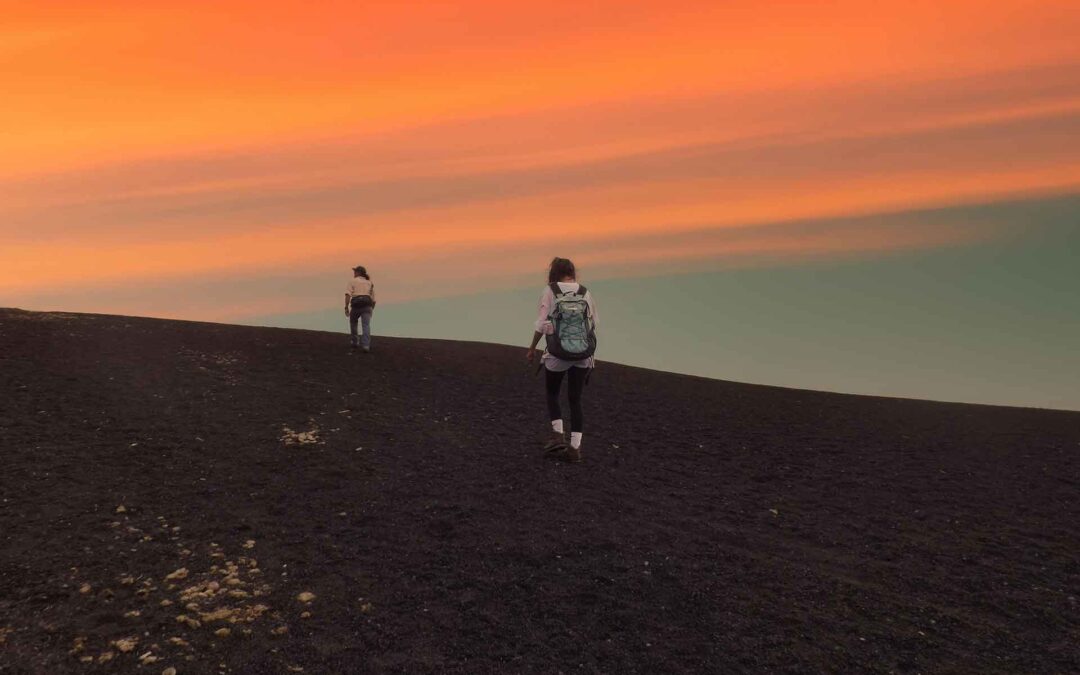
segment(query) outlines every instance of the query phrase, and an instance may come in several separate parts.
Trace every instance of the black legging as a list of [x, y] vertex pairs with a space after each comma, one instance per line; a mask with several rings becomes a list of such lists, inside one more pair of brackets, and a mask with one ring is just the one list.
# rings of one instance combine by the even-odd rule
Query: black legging
[[[570, 367], [569, 372], [569, 378], [568, 389], [571, 413], [571, 432], [583, 432], [583, 414], [581, 402], [581, 397], [588, 369], [579, 367]], [[559, 400], [562, 382], [567, 371], [555, 372], [545, 368], [546, 377], [545, 381], [546, 387], [547, 402], [550, 419], [554, 421], [562, 418]]]

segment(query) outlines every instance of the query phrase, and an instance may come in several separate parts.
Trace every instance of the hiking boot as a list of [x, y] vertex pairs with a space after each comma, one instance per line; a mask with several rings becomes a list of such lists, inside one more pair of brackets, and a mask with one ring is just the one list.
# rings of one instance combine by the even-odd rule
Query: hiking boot
[[568, 446], [564, 435], [560, 433], [552, 431], [547, 442], [545, 443], [544, 448], [545, 453], [550, 457], [556, 458], [566, 453]]
[[362, 351], [366, 354], [371, 352], [371, 351], [370, 347], [362, 347]]
[[582, 461], [582, 456], [580, 446], [577, 449], [572, 446], [567, 446], [565, 454], [565, 458], [567, 462], [573, 463], [577, 463]]

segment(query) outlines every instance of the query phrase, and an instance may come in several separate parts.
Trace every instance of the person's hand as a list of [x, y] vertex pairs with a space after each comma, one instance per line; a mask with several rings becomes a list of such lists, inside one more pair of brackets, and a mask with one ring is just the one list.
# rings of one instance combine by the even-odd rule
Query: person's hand
[[527, 349], [527, 360], [529, 363], [533, 363], [536, 357], [537, 350], [534, 346]]
[[347, 307], [344, 309], [344, 313], [347, 318], [351, 318], [350, 315], [350, 309], [351, 308]]

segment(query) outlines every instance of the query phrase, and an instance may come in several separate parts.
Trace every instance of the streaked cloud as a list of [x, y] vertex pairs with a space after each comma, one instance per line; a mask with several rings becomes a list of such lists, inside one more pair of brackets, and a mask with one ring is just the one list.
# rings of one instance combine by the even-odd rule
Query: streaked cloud
[[[1077, 212], [1080, 194], [1075, 195], [867, 215], [774, 222], [738, 227], [715, 227], [707, 223], [678, 230], [629, 232], [616, 237], [588, 234], [564, 242], [562, 252], [575, 258], [590, 283], [603, 279], [680, 274], [688, 271], [762, 266], [775, 268], [815, 261], [834, 261], [991, 244], [1003, 245], [1032, 231], [1032, 223], [1047, 222], [1058, 226]], [[68, 286], [43, 285], [25, 293], [30, 306], [100, 312], [100, 296], [109, 297], [110, 310], [118, 313], [227, 321], [246, 317], [279, 315], [336, 305], [347, 276], [348, 263], [295, 265], [284, 259], [268, 259], [259, 242], [237, 238], [217, 253], [234, 263], [197, 274], [164, 272], [146, 275], [133, 284], [128, 276], [100, 280], [98, 294], [71, 294]], [[508, 237], [499, 241], [477, 241], [468, 245], [396, 250], [392, 254], [374, 247], [369, 253], [350, 249], [348, 261], [366, 263], [374, 270], [381, 298], [391, 303], [417, 299], [469, 294], [481, 289], [532, 287], [546, 274], [540, 241], [551, 237], [550, 231], [538, 231], [536, 238]], [[178, 253], [166, 247], [142, 250], [137, 258], [148, 259], [147, 268], [158, 266], [154, 256]], [[87, 264], [108, 267], [110, 259], [92, 258]], [[215, 255], [209, 248], [193, 252], [197, 258]], [[307, 246], [303, 237], [294, 242], [297, 247]], [[72, 277], [60, 271], [61, 280]]]
[[[47, 3], [13, 8], [0, 32], [0, 67], [7, 96], [0, 119], [0, 304], [31, 304], [59, 292], [74, 275], [102, 310], [145, 307], [138, 290], [166, 283], [195, 295], [199, 284], [273, 274], [311, 280], [363, 260], [386, 271], [401, 300], [440, 293], [449, 258], [473, 256], [477, 275], [513, 283], [569, 231], [575, 256], [608, 274], [634, 267], [858, 255], [980, 242], [1000, 231], [919, 221], [897, 228], [878, 226], [872, 215], [1080, 191], [1080, 55], [1078, 14], [1068, 2], [906, 3], [886, 7], [854, 4], [604, 2], [527, 7], [483, 2], [432, 5], [421, 11], [401, 3], [333, 3], [318, 10], [301, 3]], [[173, 302], [191, 317], [240, 317], [263, 300], [237, 291], [235, 299], [206, 293]], [[288, 293], [284, 312], [312, 298]], [[804, 222], [834, 219], [828, 227], [806, 230]]]

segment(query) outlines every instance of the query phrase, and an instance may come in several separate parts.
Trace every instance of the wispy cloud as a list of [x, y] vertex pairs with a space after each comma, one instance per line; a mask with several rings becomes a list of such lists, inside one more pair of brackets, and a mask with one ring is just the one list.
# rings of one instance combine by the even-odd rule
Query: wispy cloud
[[[886, 8], [843, 2], [814, 7], [786, 4], [604, 2], [555, 4], [542, 11], [481, 2], [433, 6], [419, 14], [395, 3], [343, 3], [328, 15], [298, 3], [48, 3], [11, 12], [1, 35], [6, 97], [0, 116], [0, 298], [7, 305], [50, 296], [73, 274], [104, 310], [128, 302], [121, 290], [168, 283], [193, 290], [194, 278], [235, 279], [274, 268], [292, 278], [316, 278], [357, 258], [400, 269], [401, 298], [432, 294], [447, 256], [478, 255], [479, 272], [512, 281], [512, 269], [548, 255], [556, 232], [572, 232], [578, 256], [605, 269], [723, 260], [853, 254], [952, 245], [991, 236], [975, 227], [880, 229], [871, 218], [852, 225], [845, 217], [1080, 190], [1080, 46], [1069, 38], [1080, 25], [1070, 3], [907, 3]], [[239, 291], [235, 302], [192, 297], [191, 315], [212, 316], [248, 305]], [[821, 218], [842, 219], [821, 232], [783, 224]]]
[[[545, 275], [544, 265], [552, 247], [538, 239], [507, 238], [500, 241], [478, 241], [468, 245], [396, 250], [353, 248], [333, 264], [294, 264], [276, 259], [269, 262], [257, 244], [235, 240], [221, 252], [236, 262], [197, 274], [164, 272], [145, 276], [138, 284], [125, 277], [99, 280], [93, 293], [70, 294], [69, 287], [42, 285], [22, 293], [29, 306], [102, 312], [101, 298], [108, 298], [109, 311], [130, 314], [221, 320], [289, 313], [336, 305], [350, 265], [360, 261], [375, 269], [381, 297], [392, 302], [472, 293], [475, 289], [532, 286]], [[614, 237], [586, 234], [561, 243], [557, 252], [574, 257], [589, 281], [626, 276], [651, 276], [717, 268], [783, 266], [813, 261], [888, 256], [897, 253], [1004, 242], [1031, 231], [1033, 222], [1056, 222], [1073, 217], [1080, 203], [1079, 195], [868, 215], [762, 223], [740, 227], [716, 227], [708, 222], [659, 232], [645, 230]], [[145, 249], [139, 258], [153, 258], [155, 250]], [[96, 264], [107, 264], [109, 260], [95, 259]], [[539, 234], [550, 243], [550, 233]]]
[[[577, 240], [603, 242], [617, 251], [623, 239], [636, 235], [700, 230], [705, 222], [715, 231], [767, 222], [874, 212], [1076, 189], [1080, 184], [1080, 113], [1054, 111], [1049, 114], [886, 133], [820, 136], [797, 134], [749, 138], [723, 143], [709, 143], [603, 158], [521, 168], [350, 181], [347, 163], [336, 176], [323, 175], [315, 185], [283, 173], [269, 184], [246, 177], [242, 164], [236, 177], [201, 186], [179, 179], [183, 189], [140, 191], [137, 172], [130, 173], [129, 195], [113, 195], [108, 184], [52, 201], [46, 194], [8, 201], [2, 212], [7, 245], [0, 255], [0, 289], [25, 289], [57, 283], [68, 272], [89, 282], [169, 277], [252, 269], [269, 264], [301, 268], [306, 265], [341, 265], [358, 245], [385, 261], [486, 245], [541, 245], [556, 232], [574, 232]], [[187, 169], [190, 180], [198, 173], [197, 165]], [[793, 250], [774, 238], [778, 250]]]

